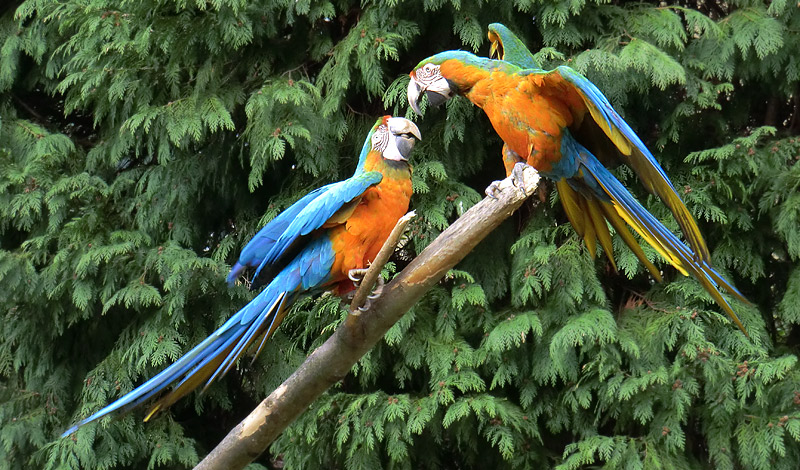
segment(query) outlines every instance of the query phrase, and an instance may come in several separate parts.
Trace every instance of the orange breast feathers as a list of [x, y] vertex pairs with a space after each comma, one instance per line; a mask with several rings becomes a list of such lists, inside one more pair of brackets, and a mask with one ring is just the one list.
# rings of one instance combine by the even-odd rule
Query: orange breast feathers
[[407, 211], [412, 190], [410, 178], [405, 180], [394, 180], [384, 176], [384, 180], [364, 193], [359, 204], [345, 223], [331, 230], [330, 236], [336, 256], [332, 269], [332, 281], [339, 281], [337, 293], [342, 294], [354, 288], [347, 275], [350, 270], [364, 268], [372, 262], [397, 222]]
[[570, 93], [565, 90], [551, 89], [539, 75], [520, 76], [496, 71], [484, 79], [477, 82], [465, 95], [476, 105], [484, 109], [495, 130], [504, 142], [538, 171], [549, 171], [554, 163], [561, 159], [560, 149], [563, 130], [573, 124], [576, 117], [581, 118], [579, 110], [575, 108], [574, 92]]

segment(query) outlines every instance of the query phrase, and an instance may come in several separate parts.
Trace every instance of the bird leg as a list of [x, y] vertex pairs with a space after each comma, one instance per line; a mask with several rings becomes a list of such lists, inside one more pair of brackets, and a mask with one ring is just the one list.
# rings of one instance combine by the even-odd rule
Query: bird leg
[[493, 199], [498, 199], [497, 194], [500, 188], [500, 184], [501, 182], [500, 180], [496, 180], [491, 183], [490, 184], [485, 190], [485, 195]]
[[[358, 307], [359, 310], [363, 312], [369, 309], [371, 305], [371, 301], [381, 296], [385, 283], [383, 277], [379, 275], [376, 280], [376, 284], [371, 293], [367, 297], [363, 306]], [[360, 269], [351, 269], [348, 273], [348, 277], [354, 284], [357, 288], [361, 284], [369, 268], [362, 268]]]
[[[526, 165], [526, 161], [520, 155], [504, 144], [502, 152], [503, 156], [503, 162], [507, 175], [512, 177], [512, 184], [517, 187], [522, 189], [524, 194], [528, 196], [525, 188], [523, 175], [524, 171], [524, 167], [519, 164]], [[493, 181], [485, 190], [486, 195], [497, 200], [497, 193], [500, 189], [500, 181]]]

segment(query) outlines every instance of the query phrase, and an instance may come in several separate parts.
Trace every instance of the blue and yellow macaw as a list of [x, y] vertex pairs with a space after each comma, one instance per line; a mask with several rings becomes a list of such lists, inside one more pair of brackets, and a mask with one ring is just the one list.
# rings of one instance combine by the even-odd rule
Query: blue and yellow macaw
[[63, 434], [68, 435], [81, 426], [116, 411], [127, 411], [140, 405], [159, 394], [170, 385], [177, 382], [177, 386], [154, 403], [144, 421], [148, 420], [158, 411], [168, 407], [204, 382], [206, 386], [226, 373], [241, 355], [260, 338], [256, 355], [281, 323], [293, 302], [303, 293], [327, 289], [340, 294], [353, 290], [353, 273], [361, 273], [375, 257], [397, 222], [407, 211], [412, 190], [411, 171], [408, 158], [416, 140], [421, 138], [419, 130], [410, 120], [385, 115], [375, 123], [364, 144], [355, 173], [351, 178], [316, 189], [289, 207], [259, 231], [245, 247], [228, 277], [229, 284], [234, 282], [247, 266], [257, 268], [254, 276], [262, 278], [267, 285], [255, 298], [206, 339], [154, 377], [114, 402], [76, 424]]
[[[594, 84], [573, 69], [562, 65], [548, 72], [542, 69], [521, 41], [502, 25], [495, 24], [490, 27], [491, 54], [498, 58], [482, 58], [463, 51], [450, 51], [437, 54], [420, 62], [410, 74], [408, 97], [410, 105], [419, 113], [418, 103], [424, 93], [434, 107], [459, 94], [484, 110], [496, 131], [505, 143], [503, 157], [508, 175], [516, 176], [524, 163], [532, 166], [543, 175], [555, 181], [561, 202], [574, 229], [583, 238], [590, 253], [594, 257], [598, 240], [616, 270], [608, 221], [657, 281], [661, 280], [660, 272], [646, 257], [638, 243], [627, 228], [626, 223], [684, 275], [692, 274], [745, 334], [746, 330], [728, 302], [720, 293], [720, 286], [742, 301], [746, 301], [740, 292], [711, 266], [709, 251], [696, 223], [657, 161], [630, 127], [612, 107], [608, 100]], [[658, 196], [669, 208], [678, 222], [688, 242], [688, 247], [641, 205], [602, 163], [621, 162], [633, 169], [648, 191]]]

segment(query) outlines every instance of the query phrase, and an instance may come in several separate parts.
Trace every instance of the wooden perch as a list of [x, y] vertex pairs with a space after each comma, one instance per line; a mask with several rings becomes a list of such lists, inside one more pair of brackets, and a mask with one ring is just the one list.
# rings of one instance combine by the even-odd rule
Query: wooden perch
[[415, 215], [415, 211], [411, 211], [399, 219], [396, 225], [376, 256], [362, 280], [351, 301], [350, 310], [351, 314], [360, 314], [359, 308], [363, 306], [367, 298], [380, 275], [382, 269], [394, 252], [398, 242], [406, 227], [411, 220]]
[[[345, 377], [356, 362], [380, 340], [392, 325], [453, 267], [459, 262], [483, 239], [513, 213], [538, 186], [539, 176], [533, 168], [527, 166], [523, 173], [523, 189], [512, 184], [511, 177], [501, 181], [494, 198], [487, 197], [471, 208], [450, 226], [384, 288], [381, 296], [372, 302], [370, 308], [358, 315], [351, 314], [326, 342], [314, 351], [290, 377], [264, 400], [239, 424], [196, 466], [195, 470], [226, 469], [241, 469], [263, 453], [282, 431], [328, 388]], [[385, 262], [377, 259], [369, 270], [377, 273], [370, 283], [367, 274], [362, 282], [363, 295], [367, 294]], [[391, 254], [402, 230], [392, 240], [391, 236], [381, 251]]]

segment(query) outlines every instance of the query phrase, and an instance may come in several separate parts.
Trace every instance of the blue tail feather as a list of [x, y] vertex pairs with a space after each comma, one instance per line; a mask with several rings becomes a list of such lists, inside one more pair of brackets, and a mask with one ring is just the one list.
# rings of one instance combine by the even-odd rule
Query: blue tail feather
[[[239, 346], [233, 350], [238, 354], [230, 355], [223, 364], [232, 364], [245, 348], [248, 342], [242, 342], [246, 338], [252, 339], [253, 334], [275, 306], [281, 304], [286, 293], [282, 291], [278, 292], [272, 302], [264, 302], [262, 295], [273, 295], [269, 286], [249, 304], [231, 317], [221, 327], [183, 356], [152, 378], [119, 399], [79, 422], [64, 432], [63, 437], [76, 431], [79, 427], [116, 411], [127, 411], [143, 403], [161, 392], [174, 382], [183, 377], [178, 386], [202, 370], [208, 364], [238, 341]], [[262, 310], [258, 316], [246, 315], [248, 309], [259, 304], [263, 305]], [[219, 376], [224, 375], [223, 367], [219, 367], [208, 382], [210, 383]], [[245, 321], [246, 316], [254, 317], [255, 322]]]

